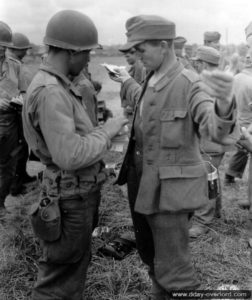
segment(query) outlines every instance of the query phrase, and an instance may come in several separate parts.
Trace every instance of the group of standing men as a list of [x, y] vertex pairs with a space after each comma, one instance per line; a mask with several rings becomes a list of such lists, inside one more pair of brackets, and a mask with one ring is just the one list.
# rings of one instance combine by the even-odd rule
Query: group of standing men
[[[197, 289], [200, 285], [195, 275], [189, 250], [189, 238], [188, 225], [193, 212], [207, 206], [209, 202], [208, 195], [207, 168], [201, 152], [200, 142], [202, 137], [220, 144], [226, 144], [236, 125], [236, 101], [232, 91], [234, 77], [219, 70], [203, 71], [200, 78], [196, 73], [188, 68], [176, 57], [174, 46], [176, 35], [175, 24], [167, 19], [153, 15], [138, 15], [126, 21], [127, 42], [123, 49], [134, 49], [140, 57], [143, 65], [148, 71], [143, 83], [138, 83], [126, 72], [118, 72], [114, 79], [122, 83], [121, 90], [122, 99], [127, 99], [134, 109], [129, 145], [117, 180], [118, 184], [127, 184], [129, 204], [133, 221], [138, 252], [143, 262], [147, 265], [152, 283], [149, 299], [160, 300], [170, 299], [170, 292], [174, 290]], [[33, 293], [33, 300], [58, 299], [82, 300], [86, 274], [91, 255], [91, 234], [98, 221], [98, 214], [101, 186], [106, 178], [102, 158], [111, 145], [111, 139], [122, 131], [123, 126], [129, 121], [124, 117], [110, 119], [99, 127], [96, 119], [91, 117], [87, 104], [87, 96], [92, 102], [95, 96], [91, 86], [86, 84], [81, 73], [88, 63], [90, 50], [99, 47], [97, 29], [89, 17], [77, 11], [65, 10], [57, 13], [49, 20], [45, 33], [44, 42], [48, 47], [46, 62], [40, 66], [39, 70], [26, 91], [22, 114], [24, 135], [29, 147], [45, 166], [40, 185], [40, 203], [53, 203], [60, 208], [60, 231], [55, 234], [47, 234], [48, 227], [43, 228], [45, 237], [41, 240], [42, 254], [38, 264], [38, 277]], [[2, 46], [9, 46], [13, 43], [11, 30], [6, 24], [2, 24], [9, 30], [9, 41]], [[33, 213], [38, 215], [40, 207]]]
[[29, 156], [28, 147], [23, 135], [21, 115], [22, 105], [22, 99], [29, 84], [29, 77], [23, 66], [22, 59], [26, 54], [27, 50], [31, 48], [30, 43], [27, 37], [21, 33], [12, 33], [8, 25], [1, 21], [0, 26], [0, 90], [1, 97], [0, 108], [0, 147], [1, 151], [0, 166], [0, 208], [1, 216], [5, 214], [4, 202], [6, 196], [10, 193], [14, 195], [20, 194], [24, 188], [24, 184], [36, 180], [36, 177], [30, 177], [26, 171], [26, 164]]

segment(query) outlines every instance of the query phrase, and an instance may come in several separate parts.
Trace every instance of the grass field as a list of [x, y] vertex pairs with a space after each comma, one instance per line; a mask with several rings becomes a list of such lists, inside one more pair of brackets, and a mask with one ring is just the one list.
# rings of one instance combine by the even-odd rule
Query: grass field
[[[252, 267], [250, 261], [250, 250], [248, 246], [245, 228], [248, 212], [238, 208], [237, 200], [247, 197], [247, 170], [243, 179], [238, 179], [234, 186], [222, 186], [223, 200], [222, 217], [215, 220], [208, 233], [196, 240], [190, 243], [193, 262], [198, 276], [202, 283], [202, 289], [215, 289], [224, 284], [233, 284], [242, 289], [252, 290]], [[150, 288], [150, 283], [145, 266], [141, 262], [135, 249], [129, 256], [120, 261], [98, 255], [97, 249], [113, 238], [125, 234], [133, 237], [133, 230], [125, 190], [113, 184], [114, 178], [110, 177], [103, 187], [100, 211], [100, 226], [108, 226], [110, 232], [102, 237], [93, 238], [93, 257], [88, 272], [84, 299], [89, 300], [145, 300]], [[29, 300], [32, 287], [35, 281], [37, 269], [36, 262], [40, 252], [37, 240], [33, 236], [27, 214], [30, 204], [36, 201], [38, 193], [36, 185], [29, 187], [27, 194], [18, 198], [9, 197], [6, 201], [10, 213], [4, 223], [0, 225], [0, 300]], [[120, 65], [125, 64], [123, 58], [105, 58], [96, 58], [91, 63], [90, 68], [94, 79], [102, 81], [103, 89], [98, 98], [106, 100], [107, 105], [115, 112], [120, 112], [119, 91], [119, 85], [111, 82], [100, 63], [106, 62]], [[106, 162], [118, 162], [122, 160], [122, 154], [115, 152], [109, 152], [105, 158]], [[224, 173], [230, 155], [228, 152], [223, 161], [220, 171], [222, 182]], [[39, 166], [30, 167], [30, 172], [36, 173]]]

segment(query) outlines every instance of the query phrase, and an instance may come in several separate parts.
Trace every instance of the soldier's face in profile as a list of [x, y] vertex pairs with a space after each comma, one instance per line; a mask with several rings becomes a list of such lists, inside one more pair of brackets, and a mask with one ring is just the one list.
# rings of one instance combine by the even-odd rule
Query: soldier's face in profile
[[195, 69], [199, 74], [203, 71], [204, 67], [204, 65], [202, 61], [200, 60], [195, 60], [193, 64], [193, 66]]
[[137, 53], [135, 48], [130, 49], [129, 51], [125, 52], [125, 57], [129, 65], [133, 65], [136, 62], [137, 58]]
[[23, 59], [27, 52], [27, 49], [21, 49], [19, 50], [15, 50], [16, 55], [20, 60]]
[[87, 65], [90, 60], [90, 50], [83, 50], [85, 51], [75, 52], [71, 53], [69, 67], [69, 75], [76, 76], [78, 75], [83, 68]]

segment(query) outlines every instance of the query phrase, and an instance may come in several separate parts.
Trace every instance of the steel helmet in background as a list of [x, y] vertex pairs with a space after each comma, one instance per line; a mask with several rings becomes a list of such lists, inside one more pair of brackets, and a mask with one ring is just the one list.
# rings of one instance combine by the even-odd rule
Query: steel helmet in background
[[46, 33], [44, 38], [44, 42], [46, 45], [53, 46], [59, 48], [72, 50], [77, 51], [90, 50], [94, 48], [100, 48], [100, 45], [98, 43], [98, 33], [96, 28], [92, 20], [86, 15], [80, 12], [72, 10], [64, 10], [55, 14], [49, 21], [46, 29]]
[[12, 36], [12, 45], [10, 46], [8, 46], [8, 48], [15, 49], [23, 50], [27, 49], [32, 48], [29, 40], [24, 34], [20, 33], [13, 33]]
[[2, 46], [7, 47], [12, 45], [12, 31], [9, 26], [5, 23], [1, 21], [0, 22], [0, 46]]

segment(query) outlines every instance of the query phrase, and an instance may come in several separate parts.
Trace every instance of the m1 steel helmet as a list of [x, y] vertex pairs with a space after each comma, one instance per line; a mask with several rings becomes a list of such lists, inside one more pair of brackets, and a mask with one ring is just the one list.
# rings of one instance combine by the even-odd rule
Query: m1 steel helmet
[[86, 15], [80, 12], [72, 10], [64, 10], [55, 14], [49, 21], [46, 29], [46, 33], [44, 39], [44, 43], [47, 45], [70, 50], [79, 51], [88, 50], [94, 48], [99, 48], [98, 41], [98, 35], [97, 30], [92, 20]]
[[7, 46], [5, 47], [12, 45], [12, 32], [9, 26], [5, 23], [1, 21], [0, 22], [0, 46]]
[[7, 47], [9, 48], [23, 50], [27, 49], [32, 48], [29, 40], [24, 34], [20, 33], [13, 33], [12, 38], [12, 45]]

